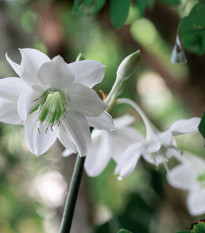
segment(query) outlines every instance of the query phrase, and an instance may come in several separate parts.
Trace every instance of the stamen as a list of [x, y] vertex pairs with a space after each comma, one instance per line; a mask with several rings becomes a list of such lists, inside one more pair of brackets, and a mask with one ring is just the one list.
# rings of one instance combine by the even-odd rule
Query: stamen
[[47, 133], [48, 129], [48, 128], [47, 126], [45, 133]]
[[23, 125], [23, 121], [24, 123], [23, 119], [20, 124], [21, 125]]
[[40, 131], [39, 127], [38, 130], [39, 134], [41, 134]]
[[51, 129], [53, 132], [53, 125], [51, 125]]
[[62, 122], [59, 121], [57, 126], [60, 126], [60, 123]]

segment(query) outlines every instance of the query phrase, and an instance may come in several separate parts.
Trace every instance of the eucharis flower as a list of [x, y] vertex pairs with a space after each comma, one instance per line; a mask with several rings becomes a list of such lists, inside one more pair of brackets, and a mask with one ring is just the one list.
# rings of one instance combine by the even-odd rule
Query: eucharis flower
[[201, 118], [195, 117], [188, 119], [179, 120], [173, 123], [167, 131], [161, 132], [154, 127], [149, 121], [143, 112], [137, 104], [130, 100], [126, 99], [119, 99], [117, 103], [125, 103], [130, 105], [139, 113], [143, 120], [145, 124], [146, 130], [146, 139], [142, 142], [137, 142], [133, 144], [125, 150], [116, 168], [115, 173], [119, 175], [119, 180], [129, 175], [134, 169], [137, 163], [142, 155], [146, 161], [152, 164], [158, 165], [162, 163], [166, 166], [168, 159], [173, 156], [179, 156], [180, 152], [176, 148], [176, 144], [173, 136], [184, 134], [193, 134], [198, 132], [198, 126]]
[[55, 141], [57, 137], [67, 149], [78, 151], [80, 156], [86, 155], [90, 147], [91, 139], [89, 129], [89, 124], [101, 129], [105, 129], [109, 130], [113, 129], [113, 124], [111, 116], [104, 111], [107, 106], [98, 96], [92, 88], [96, 84], [102, 81], [104, 74], [104, 66], [98, 62], [89, 60], [79, 61], [68, 64], [59, 56], [54, 57], [52, 60], [40, 51], [33, 49], [20, 49], [22, 59], [20, 65], [16, 64], [6, 55], [8, 61], [20, 78], [16, 77], [5, 78], [0, 80], [0, 121], [12, 124], [24, 124], [25, 128], [25, 141], [30, 151], [36, 155], [40, 155], [46, 152]]
[[[124, 116], [114, 119], [115, 130], [111, 131], [100, 130], [94, 129], [91, 136], [92, 138], [92, 142], [91, 147], [87, 155], [85, 163], [85, 170], [89, 176], [98, 176], [105, 168], [111, 159], [114, 159], [117, 164], [124, 150], [129, 146], [138, 140], [140, 141], [144, 138], [140, 133], [128, 125], [134, 123], [134, 118], [129, 115], [124, 115]], [[73, 153], [68, 149], [64, 151], [63, 156], [68, 156]]]
[[179, 157], [181, 164], [178, 165], [171, 170], [170, 171], [167, 175], [168, 182], [173, 186], [180, 189], [186, 190], [190, 191], [189, 192], [187, 200], [187, 204], [189, 211], [192, 215], [200, 215], [205, 213], [205, 160], [197, 156], [190, 153], [184, 152], [182, 157], [181, 158]]

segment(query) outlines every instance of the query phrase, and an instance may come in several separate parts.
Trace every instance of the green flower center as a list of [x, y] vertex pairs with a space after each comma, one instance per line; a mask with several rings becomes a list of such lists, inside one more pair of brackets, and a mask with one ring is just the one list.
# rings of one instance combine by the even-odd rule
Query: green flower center
[[205, 188], [205, 173], [202, 174], [197, 177], [198, 182], [200, 183], [201, 187]]
[[30, 114], [36, 111], [37, 111], [37, 119], [42, 123], [48, 123], [51, 127], [56, 124], [60, 122], [66, 114], [66, 105], [67, 101], [66, 96], [62, 92], [54, 90], [50, 91], [51, 90], [47, 91], [38, 99], [40, 99], [40, 103], [37, 104], [30, 112]]

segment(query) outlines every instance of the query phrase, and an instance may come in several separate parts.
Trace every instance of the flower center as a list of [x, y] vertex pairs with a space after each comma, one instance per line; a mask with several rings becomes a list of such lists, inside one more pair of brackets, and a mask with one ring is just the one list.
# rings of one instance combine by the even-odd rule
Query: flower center
[[200, 174], [197, 178], [198, 182], [199, 182], [202, 188], [205, 188], [205, 173]]
[[37, 111], [37, 119], [42, 123], [48, 123], [48, 125], [52, 126], [59, 122], [66, 114], [66, 96], [62, 92], [54, 90], [48, 90], [50, 91], [46, 91], [39, 99], [40, 99], [40, 103], [39, 103], [31, 110], [30, 114], [36, 111]]

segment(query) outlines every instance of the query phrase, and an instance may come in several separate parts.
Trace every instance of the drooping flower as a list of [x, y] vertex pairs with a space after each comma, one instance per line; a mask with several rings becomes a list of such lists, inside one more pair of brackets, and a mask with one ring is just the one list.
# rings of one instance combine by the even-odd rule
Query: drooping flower
[[137, 142], [133, 144], [125, 150], [120, 160], [117, 165], [115, 172], [117, 174], [119, 174], [119, 179], [128, 176], [135, 168], [137, 163], [141, 156], [148, 162], [152, 164], [158, 165], [162, 163], [166, 166], [168, 159], [173, 156], [179, 156], [180, 152], [176, 149], [176, 143], [173, 136], [184, 134], [193, 134], [198, 132], [198, 126], [201, 118], [195, 117], [188, 119], [179, 120], [175, 122], [171, 125], [167, 131], [161, 132], [152, 125], [147, 118], [141, 109], [136, 103], [131, 100], [125, 99], [119, 99], [118, 102], [121, 103], [125, 103], [130, 105], [139, 113], [143, 120], [146, 128], [146, 139], [142, 142]]
[[89, 123], [93, 126], [109, 130], [113, 129], [113, 125], [111, 116], [105, 112], [106, 105], [91, 88], [96, 84], [102, 81], [104, 74], [104, 66], [96, 61], [89, 60], [79, 61], [68, 64], [59, 55], [51, 59], [40, 51], [33, 49], [20, 49], [22, 59], [20, 65], [16, 64], [6, 55], [8, 61], [20, 78], [15, 77], [5, 78], [0, 80], [0, 121], [12, 124], [24, 124], [25, 128], [25, 141], [30, 151], [35, 154], [40, 155], [46, 152], [55, 141], [57, 136], [65, 147], [79, 152], [80, 157], [86, 155], [90, 147], [91, 139], [89, 129]]
[[190, 214], [195, 215], [200, 215], [205, 213], [205, 160], [201, 158], [196, 155], [186, 152], [184, 152], [182, 157], [177, 159], [180, 159], [181, 163], [172, 169], [170, 171], [167, 175], [168, 182], [173, 186], [180, 189], [186, 190], [190, 191], [189, 192], [187, 199], [187, 204]]
[[[111, 131], [100, 130], [94, 129], [92, 133], [92, 142], [91, 147], [86, 158], [85, 165], [85, 169], [88, 175], [93, 177], [99, 175], [105, 168], [111, 159], [112, 159], [117, 163], [121, 156], [124, 150], [132, 144], [137, 140], [142, 141], [143, 137], [138, 131], [128, 125], [134, 123], [134, 118], [129, 115], [124, 115], [124, 116], [114, 119], [115, 130]], [[63, 156], [68, 156], [73, 152], [65, 149]]]

